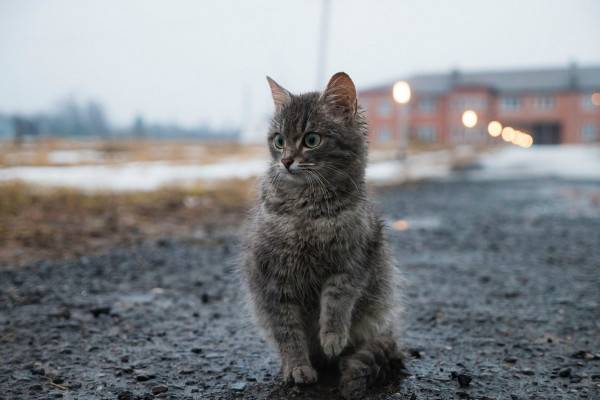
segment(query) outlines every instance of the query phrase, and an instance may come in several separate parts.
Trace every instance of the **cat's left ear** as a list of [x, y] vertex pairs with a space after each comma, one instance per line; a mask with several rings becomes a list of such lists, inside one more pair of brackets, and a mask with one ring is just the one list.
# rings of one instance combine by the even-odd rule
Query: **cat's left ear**
[[350, 77], [345, 72], [338, 72], [331, 77], [325, 90], [321, 96], [321, 99], [331, 112], [339, 116], [350, 117], [355, 116], [357, 109], [357, 98], [355, 86]]

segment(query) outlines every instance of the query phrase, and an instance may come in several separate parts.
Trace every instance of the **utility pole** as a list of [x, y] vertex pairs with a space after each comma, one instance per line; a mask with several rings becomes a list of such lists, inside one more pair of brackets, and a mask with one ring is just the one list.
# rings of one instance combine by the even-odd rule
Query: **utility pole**
[[320, 30], [318, 38], [318, 47], [317, 74], [316, 89], [320, 91], [325, 84], [326, 63], [327, 47], [329, 32], [329, 25], [331, 4], [331, 0], [322, 0], [322, 5], [320, 26]]

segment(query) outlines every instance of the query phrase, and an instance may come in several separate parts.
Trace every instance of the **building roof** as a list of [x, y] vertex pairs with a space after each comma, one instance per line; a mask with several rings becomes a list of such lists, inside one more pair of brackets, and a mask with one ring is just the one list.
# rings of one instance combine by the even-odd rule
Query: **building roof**
[[[439, 94], [449, 91], [454, 87], [469, 86], [476, 86], [485, 87], [500, 92], [554, 91], [560, 91], [574, 89], [585, 91], [600, 89], [600, 66], [582, 67], [572, 64], [565, 68], [526, 69], [498, 71], [472, 72], [464, 72], [456, 70], [447, 73], [429, 74], [417, 74], [407, 79], [414, 93]], [[395, 81], [386, 84], [364, 89], [361, 93], [377, 92], [389, 90]]]

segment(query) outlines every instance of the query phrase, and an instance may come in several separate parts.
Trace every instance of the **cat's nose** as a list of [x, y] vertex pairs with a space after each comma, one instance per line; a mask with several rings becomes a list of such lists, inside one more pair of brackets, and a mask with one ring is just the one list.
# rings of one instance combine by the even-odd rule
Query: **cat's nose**
[[290, 157], [286, 157], [281, 159], [282, 164], [286, 167], [285, 168], [289, 170], [290, 166], [293, 164], [294, 160], [294, 159]]

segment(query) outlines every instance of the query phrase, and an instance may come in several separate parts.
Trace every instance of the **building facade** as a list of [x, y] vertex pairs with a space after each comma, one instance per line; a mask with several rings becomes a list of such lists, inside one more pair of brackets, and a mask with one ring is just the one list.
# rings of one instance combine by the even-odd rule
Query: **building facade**
[[[529, 133], [537, 144], [586, 143], [600, 142], [600, 67], [579, 67], [574, 64], [564, 68], [528, 70], [512, 70], [492, 72], [469, 72], [453, 71], [443, 74], [417, 75], [406, 80], [410, 86], [412, 94], [408, 104], [397, 104], [392, 95], [393, 82], [359, 91], [360, 103], [367, 113], [370, 139], [373, 143], [399, 142], [404, 132], [408, 132], [411, 143], [430, 144], [455, 144], [496, 142], [502, 139], [488, 135], [488, 124], [492, 121]], [[474, 127], [467, 128], [462, 121], [463, 112], [473, 110], [477, 116], [477, 122]]]

